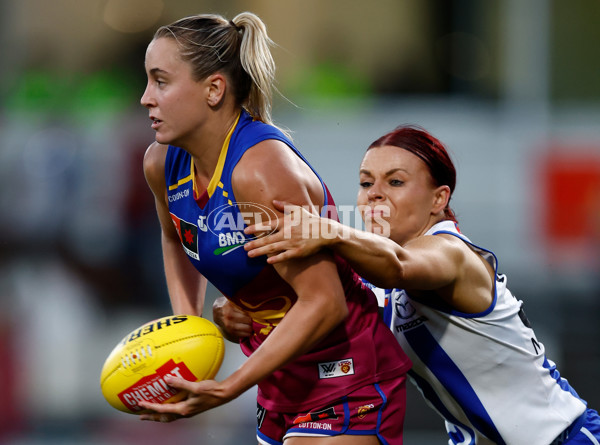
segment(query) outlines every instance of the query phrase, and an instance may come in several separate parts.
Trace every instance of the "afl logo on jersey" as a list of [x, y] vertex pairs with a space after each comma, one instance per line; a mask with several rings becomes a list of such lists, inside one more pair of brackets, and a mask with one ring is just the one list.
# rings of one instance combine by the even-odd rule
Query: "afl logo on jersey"
[[243, 232], [246, 225], [261, 224], [272, 226], [270, 233], [275, 232], [278, 221], [276, 213], [270, 208], [261, 204], [245, 202], [239, 203], [225, 204], [216, 208], [208, 215], [207, 222], [208, 230], [213, 234], [217, 236], [222, 233], [227, 232]]
[[414, 315], [416, 311], [415, 309], [408, 300], [402, 301], [398, 298], [394, 303], [394, 307], [396, 316], [402, 319], [410, 319]]

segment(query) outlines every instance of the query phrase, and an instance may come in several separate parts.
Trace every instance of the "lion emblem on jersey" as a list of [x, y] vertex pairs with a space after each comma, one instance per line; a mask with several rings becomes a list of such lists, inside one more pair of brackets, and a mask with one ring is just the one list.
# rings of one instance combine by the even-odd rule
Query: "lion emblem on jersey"
[[350, 361], [342, 361], [344, 362], [340, 362], [340, 368], [342, 372], [346, 374], [351, 370], [352, 364]]
[[375, 408], [374, 404], [367, 404], [369, 405], [364, 405], [359, 407], [357, 411], [359, 420], [360, 419], [363, 419], [367, 414]]

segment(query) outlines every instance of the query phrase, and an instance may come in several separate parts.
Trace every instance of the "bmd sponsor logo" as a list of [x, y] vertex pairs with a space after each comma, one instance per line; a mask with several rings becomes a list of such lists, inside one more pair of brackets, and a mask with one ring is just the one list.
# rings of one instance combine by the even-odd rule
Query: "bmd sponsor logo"
[[249, 240], [256, 237], [244, 234], [244, 228], [249, 225], [274, 225], [269, 233], [274, 232], [277, 228], [278, 219], [276, 213], [268, 207], [260, 204], [247, 202], [237, 202], [239, 203], [227, 204], [220, 206], [212, 211], [208, 216], [205, 223], [208, 230], [218, 238], [219, 247], [213, 251], [214, 256], [225, 255], [240, 247]]

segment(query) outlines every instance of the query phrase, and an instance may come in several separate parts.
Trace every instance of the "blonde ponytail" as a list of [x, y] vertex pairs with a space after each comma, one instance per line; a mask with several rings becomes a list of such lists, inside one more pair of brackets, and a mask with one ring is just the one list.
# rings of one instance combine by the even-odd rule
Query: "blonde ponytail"
[[268, 37], [266, 27], [259, 17], [249, 12], [244, 12], [237, 15], [231, 22], [234, 26], [241, 30], [242, 38], [240, 49], [240, 59], [243, 69], [251, 78], [252, 82], [245, 107], [254, 118], [269, 124], [273, 124], [271, 115], [273, 88], [275, 77], [275, 64], [269, 48], [273, 45], [272, 40]]

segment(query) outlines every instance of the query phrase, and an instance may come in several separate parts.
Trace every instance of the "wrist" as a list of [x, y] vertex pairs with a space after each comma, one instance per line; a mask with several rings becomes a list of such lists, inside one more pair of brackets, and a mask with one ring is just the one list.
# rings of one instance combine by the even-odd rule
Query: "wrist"
[[330, 247], [335, 248], [339, 248], [350, 238], [351, 234], [351, 228], [337, 221], [334, 221], [334, 229], [336, 234], [335, 239], [331, 240]]
[[322, 247], [332, 248], [343, 239], [343, 234], [342, 234], [344, 226], [338, 222], [334, 220], [326, 218], [328, 219], [321, 219], [326, 223], [321, 225], [321, 239]]
[[249, 371], [247, 361], [244, 364], [230, 375], [220, 382], [220, 387], [221, 395], [228, 401], [235, 399], [258, 383], [258, 379], [254, 378]]

